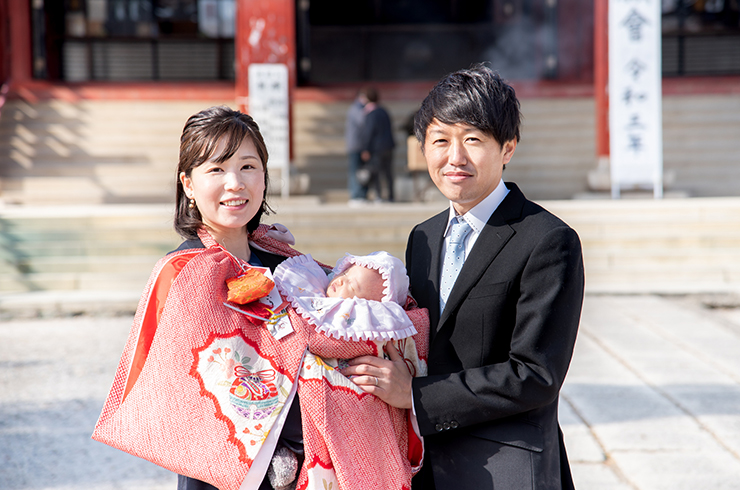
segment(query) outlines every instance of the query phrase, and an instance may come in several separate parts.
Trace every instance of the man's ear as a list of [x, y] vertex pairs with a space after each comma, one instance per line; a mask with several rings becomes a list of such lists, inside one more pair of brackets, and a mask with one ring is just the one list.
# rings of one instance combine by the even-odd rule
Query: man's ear
[[502, 157], [503, 163], [504, 165], [508, 164], [512, 157], [516, 149], [517, 145], [517, 141], [515, 138], [504, 143], [502, 147], [503, 156]]

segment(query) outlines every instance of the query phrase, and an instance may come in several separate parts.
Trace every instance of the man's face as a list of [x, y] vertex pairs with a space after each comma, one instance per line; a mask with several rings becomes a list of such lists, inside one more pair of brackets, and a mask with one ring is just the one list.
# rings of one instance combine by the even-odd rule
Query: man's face
[[516, 139], [512, 140], [500, 145], [493, 137], [472, 126], [462, 123], [446, 124], [434, 119], [427, 129], [424, 147], [424, 153], [431, 178], [443, 195], [451, 201], [459, 214], [464, 214], [478, 204], [496, 188], [501, 179], [504, 165], [509, 162], [516, 148]]

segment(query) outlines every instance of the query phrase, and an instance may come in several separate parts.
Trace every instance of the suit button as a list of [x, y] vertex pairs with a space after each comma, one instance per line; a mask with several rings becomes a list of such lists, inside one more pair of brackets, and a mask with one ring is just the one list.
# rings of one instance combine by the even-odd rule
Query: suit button
[[444, 428], [442, 424], [436, 424], [435, 426], [435, 430], [438, 432], [440, 432], [444, 430]]
[[450, 424], [449, 424], [452, 429], [455, 429], [459, 427], [459, 426], [458, 422], [454, 421], [451, 421]]
[[444, 430], [449, 430], [451, 427], [449, 423], [445, 422], [443, 425]]

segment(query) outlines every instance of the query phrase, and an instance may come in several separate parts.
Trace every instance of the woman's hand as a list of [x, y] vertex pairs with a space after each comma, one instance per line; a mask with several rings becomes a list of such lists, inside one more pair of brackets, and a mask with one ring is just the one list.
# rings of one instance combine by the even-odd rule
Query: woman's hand
[[393, 343], [387, 342], [385, 349], [391, 360], [384, 359], [374, 356], [362, 356], [349, 361], [350, 366], [342, 370], [342, 374], [348, 377], [361, 389], [367, 393], [373, 394], [388, 404], [397, 408], [410, 409], [412, 405], [412, 392], [411, 383], [412, 379], [405, 362]]

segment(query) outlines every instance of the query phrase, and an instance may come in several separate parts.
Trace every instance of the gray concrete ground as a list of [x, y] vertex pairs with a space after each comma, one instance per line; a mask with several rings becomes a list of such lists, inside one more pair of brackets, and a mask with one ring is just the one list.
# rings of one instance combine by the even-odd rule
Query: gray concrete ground
[[[705, 309], [697, 297], [669, 298], [654, 296], [587, 296], [573, 364], [562, 393], [561, 418], [578, 490], [740, 489], [740, 309]], [[105, 318], [100, 316], [68, 319], [22, 320], [0, 322], [0, 490], [78, 489], [83, 490], [133, 489], [174, 490], [177, 484], [174, 475], [151, 464], [90, 440], [90, 434], [106, 396], [132, 317]]]

